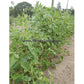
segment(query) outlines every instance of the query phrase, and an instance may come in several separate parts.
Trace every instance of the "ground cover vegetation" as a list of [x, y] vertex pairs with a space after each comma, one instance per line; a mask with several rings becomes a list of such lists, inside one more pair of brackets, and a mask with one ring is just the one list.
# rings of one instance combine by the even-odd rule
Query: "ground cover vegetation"
[[[66, 39], [70, 37], [70, 36], [74, 34], [74, 16], [69, 13], [68, 10], [63, 12], [63, 11], [55, 9], [57, 8], [51, 7], [50, 8], [40, 5], [42, 4], [37, 3], [35, 7], [32, 10], [33, 13], [31, 17], [29, 14], [25, 14], [23, 11], [21, 15], [19, 13], [17, 17], [10, 16], [10, 24], [9, 28], [10, 42], [10, 47], [9, 51], [10, 55], [9, 56], [10, 60], [9, 62], [10, 68], [9, 66], [10, 78], [10, 84], [53, 84], [52, 80], [53, 78], [52, 74], [49, 71], [50, 77], [50, 79], [46, 78], [43, 73], [43, 71], [47, 69], [50, 66], [55, 69], [56, 69], [56, 65], [55, 67], [56, 62], [53, 61], [53, 57], [54, 59], [57, 55], [58, 54], [62, 53], [61, 49], [60, 47], [64, 45], [66, 43], [68, 43]], [[55, 41], [51, 42], [47, 41], [41, 41], [44, 40], [60, 40], [60, 42]], [[58, 63], [63, 60], [63, 56], [60, 56], [60, 61], [59, 59], [57, 63]], [[39, 42], [34, 40], [42, 40]], [[31, 42], [27, 42], [29, 41], [27, 40], [31, 40]], [[25, 41], [26, 39], [27, 41]]]

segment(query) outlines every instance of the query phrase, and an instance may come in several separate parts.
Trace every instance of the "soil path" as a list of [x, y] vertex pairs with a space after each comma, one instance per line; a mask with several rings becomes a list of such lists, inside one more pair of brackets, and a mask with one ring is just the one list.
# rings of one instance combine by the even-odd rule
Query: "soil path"
[[65, 55], [62, 62], [58, 64], [56, 64], [56, 70], [51, 68], [47, 69], [44, 73], [47, 77], [49, 77], [48, 70], [53, 74], [53, 80], [54, 84], [74, 84], [74, 36], [70, 37], [73, 38], [69, 41], [73, 44], [71, 45], [65, 45], [64, 47], [68, 52], [69, 50], [70, 55]]

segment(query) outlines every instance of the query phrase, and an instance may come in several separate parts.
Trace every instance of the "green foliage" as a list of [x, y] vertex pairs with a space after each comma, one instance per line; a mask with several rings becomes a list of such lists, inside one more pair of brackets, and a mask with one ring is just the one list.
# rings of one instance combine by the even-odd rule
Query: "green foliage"
[[10, 7], [9, 8], [9, 15], [12, 16], [13, 16], [14, 12], [14, 8], [12, 6]]
[[15, 7], [14, 5], [14, 9], [13, 7], [10, 7], [10, 16], [13, 15], [11, 16], [17, 17], [19, 15], [17, 14], [22, 15], [23, 12], [28, 15], [32, 16], [33, 12], [32, 13], [32, 8], [33, 8], [31, 4], [26, 2], [20, 2], [22, 3], [18, 3]]
[[[74, 17], [69, 14], [66, 12], [62, 13], [59, 11], [53, 11], [53, 7], [49, 8], [45, 7], [38, 3], [37, 3], [35, 8], [33, 10], [34, 14], [33, 14], [32, 18], [31, 18], [23, 13], [22, 16], [18, 15], [18, 16], [15, 20], [15, 29], [11, 24], [10, 31], [10, 39], [12, 42], [12, 44], [10, 46], [10, 78], [15, 81], [15, 84], [18, 84], [20, 82], [25, 82], [25, 84], [53, 84], [52, 79], [52, 75], [50, 72], [50, 79], [48, 79], [43, 75], [43, 71], [47, 69], [50, 65], [54, 68], [56, 69], [55, 64], [53, 61], [53, 57], [58, 55], [57, 54], [57, 53], [61, 53], [60, 46], [62, 46], [66, 41], [66, 39], [72, 35], [74, 31]], [[36, 40], [34, 39], [39, 40], [52, 40], [57, 39], [62, 41], [60, 42], [36, 42], [32, 41], [32, 40]], [[64, 60], [63, 59], [63, 57], [61, 55], [60, 61]], [[31, 41], [31, 42], [27, 42], [23, 40], [31, 40]], [[17, 28], [17, 26], [21, 27], [22, 28]]]
[[70, 15], [74, 15], [74, 8], [72, 7], [69, 9], [63, 9], [62, 12], [63, 12], [67, 11]]
[[61, 63], [63, 59], [63, 56], [60, 56], [60, 59], [55, 63], [57, 64]]
[[10, 24], [11, 26], [14, 21], [14, 19], [11, 15], [9, 19]]

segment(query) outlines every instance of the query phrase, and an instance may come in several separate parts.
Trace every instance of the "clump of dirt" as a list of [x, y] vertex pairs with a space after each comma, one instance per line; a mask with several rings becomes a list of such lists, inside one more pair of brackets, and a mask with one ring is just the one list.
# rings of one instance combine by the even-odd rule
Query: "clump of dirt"
[[66, 45], [62, 46], [66, 49], [65, 50], [69, 52], [70, 54], [62, 56], [64, 57], [62, 62], [58, 64], [56, 64], [56, 70], [51, 68], [50, 66], [45, 72], [44, 70], [44, 74], [48, 79], [49, 77], [48, 69], [53, 75], [53, 80], [54, 84], [74, 84], [74, 36], [71, 36], [72, 39], [69, 41], [73, 44], [71, 45]]

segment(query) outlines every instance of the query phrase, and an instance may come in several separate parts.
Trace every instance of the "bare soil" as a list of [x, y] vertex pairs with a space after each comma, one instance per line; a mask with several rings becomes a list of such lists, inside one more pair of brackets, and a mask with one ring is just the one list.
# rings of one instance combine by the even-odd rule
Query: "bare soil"
[[62, 47], [66, 49], [65, 50], [69, 52], [69, 55], [65, 55], [62, 57], [64, 57], [62, 62], [58, 64], [56, 64], [56, 70], [51, 68], [50, 66], [45, 72], [44, 70], [44, 74], [48, 79], [49, 77], [48, 69], [53, 75], [53, 80], [54, 84], [74, 84], [74, 36], [71, 36], [72, 39], [70, 41], [72, 45], [65, 45]]

